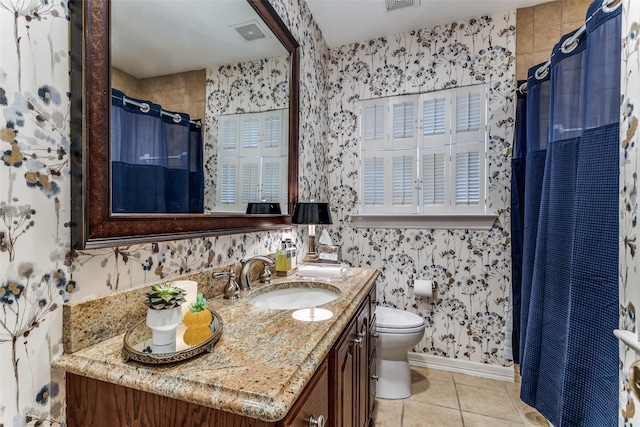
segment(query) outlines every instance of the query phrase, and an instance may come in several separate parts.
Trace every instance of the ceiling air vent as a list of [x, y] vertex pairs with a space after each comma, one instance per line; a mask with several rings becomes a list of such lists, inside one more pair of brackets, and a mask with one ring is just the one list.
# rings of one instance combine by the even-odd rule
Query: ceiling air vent
[[251, 41], [266, 38], [265, 32], [261, 29], [257, 23], [252, 21], [252, 22], [240, 24], [234, 27], [243, 38], [247, 41]]
[[387, 13], [388, 12], [408, 7], [416, 6], [419, 5], [419, 0], [385, 0], [385, 5]]

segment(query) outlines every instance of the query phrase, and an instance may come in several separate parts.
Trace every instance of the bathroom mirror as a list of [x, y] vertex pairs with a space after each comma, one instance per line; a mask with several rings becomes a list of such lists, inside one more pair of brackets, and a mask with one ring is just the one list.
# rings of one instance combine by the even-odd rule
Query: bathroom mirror
[[[112, 54], [110, 49], [114, 24], [111, 13], [111, 3], [106, 0], [70, 1], [71, 27], [71, 68], [72, 202], [72, 243], [75, 249], [104, 247], [127, 243], [181, 239], [206, 235], [237, 233], [288, 227], [292, 219], [289, 214], [269, 214], [247, 215], [243, 212], [171, 214], [115, 213], [112, 208], [111, 161], [111, 70]], [[297, 199], [298, 163], [298, 88], [299, 62], [298, 43], [268, 1], [246, 0], [256, 14], [257, 22], [267, 28], [280, 42], [288, 54], [288, 75], [289, 97], [286, 118], [288, 125], [288, 156], [285, 160], [287, 188], [283, 211], [291, 212]], [[201, 16], [193, 18], [194, 26], [198, 23], [202, 28], [215, 20]], [[203, 3], [219, 3], [222, 8], [229, 1], [207, 2]], [[144, 0], [148, 4], [155, 0]]]

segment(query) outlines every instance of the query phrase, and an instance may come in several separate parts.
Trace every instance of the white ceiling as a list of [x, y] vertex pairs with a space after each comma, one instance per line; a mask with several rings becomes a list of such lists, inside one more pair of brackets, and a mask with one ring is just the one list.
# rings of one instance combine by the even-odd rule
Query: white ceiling
[[355, 42], [360, 42], [408, 31], [431, 27], [452, 22], [516, 9], [546, 2], [551, 0], [414, 0], [418, 5], [386, 12], [385, 7], [385, 0], [306, 0], [314, 18], [318, 24], [329, 47], [335, 47]]
[[[235, 64], [256, 59], [285, 55], [286, 51], [263, 24], [263, 30], [269, 34], [266, 39], [248, 42], [241, 38], [232, 26], [259, 19], [246, 0], [112, 0], [112, 65], [138, 78], [143, 78], [201, 69], [218, 65]], [[456, 21], [543, 3], [551, 0], [416, 0], [417, 6], [385, 12], [384, 0], [305, 0], [318, 24], [329, 47], [334, 47], [355, 42], [361, 42], [381, 37]]]
[[[138, 78], [144, 78], [202, 69], [213, 66], [236, 64], [247, 61], [285, 55], [288, 53], [274, 35], [269, 31], [246, 0], [182, 0], [178, 1], [160, 0], [113, 0], [111, 4], [112, 26], [112, 65]], [[266, 38], [247, 42], [235, 29], [236, 25], [259, 21], [258, 26], [267, 34]]]

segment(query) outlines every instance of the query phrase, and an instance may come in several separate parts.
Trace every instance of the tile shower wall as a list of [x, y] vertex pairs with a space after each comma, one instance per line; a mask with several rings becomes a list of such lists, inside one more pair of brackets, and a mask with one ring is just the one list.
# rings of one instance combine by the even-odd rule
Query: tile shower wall
[[530, 67], [548, 60], [555, 45], [562, 36], [582, 26], [591, 0], [559, 0], [517, 10], [516, 79], [527, 79], [527, 72]]
[[[427, 328], [424, 339], [413, 350], [425, 354], [505, 366], [512, 364], [504, 354], [505, 330], [509, 304], [510, 284], [510, 163], [514, 123], [515, 12], [457, 22], [330, 49], [329, 56], [329, 112], [328, 163], [330, 199], [335, 216], [331, 235], [342, 247], [343, 258], [355, 266], [375, 266], [384, 272], [378, 282], [378, 301], [420, 314], [426, 320]], [[359, 190], [357, 109], [358, 101], [385, 96], [431, 91], [486, 82], [490, 88], [488, 123], [489, 211], [498, 214], [498, 220], [489, 231], [464, 229], [444, 230], [416, 229], [353, 229], [350, 216], [358, 213]], [[420, 278], [433, 279], [435, 287], [433, 298], [424, 300], [413, 295], [409, 284]]]
[[[2, 386], [0, 390], [0, 426], [49, 425], [64, 425], [64, 380], [62, 374], [50, 370], [50, 361], [62, 352], [62, 305], [64, 301], [105, 294], [182, 274], [236, 261], [254, 254], [272, 251], [282, 234], [274, 232], [241, 234], [81, 251], [70, 250], [69, 226], [71, 201], [69, 158], [69, 35], [67, 2], [56, 0], [45, 2], [0, 0], [0, 154], [2, 158], [0, 165], [0, 359]], [[271, 0], [278, 12], [302, 46], [301, 69], [302, 81], [301, 96], [300, 175], [299, 192], [301, 200], [327, 198], [324, 136], [327, 119], [324, 64], [327, 48], [306, 4], [300, 5], [297, 0]], [[302, 249], [302, 243], [294, 229], [292, 233]]]

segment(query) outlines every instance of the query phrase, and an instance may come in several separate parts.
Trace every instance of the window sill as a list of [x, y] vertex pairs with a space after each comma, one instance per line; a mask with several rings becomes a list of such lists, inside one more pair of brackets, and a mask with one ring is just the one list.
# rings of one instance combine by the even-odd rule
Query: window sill
[[386, 214], [377, 214], [375, 215], [351, 215], [351, 221], [353, 228], [415, 228], [438, 229], [468, 229], [487, 230], [491, 229], [499, 215], [495, 214], [469, 214], [447, 215], [432, 215], [412, 214], [408, 215]]

